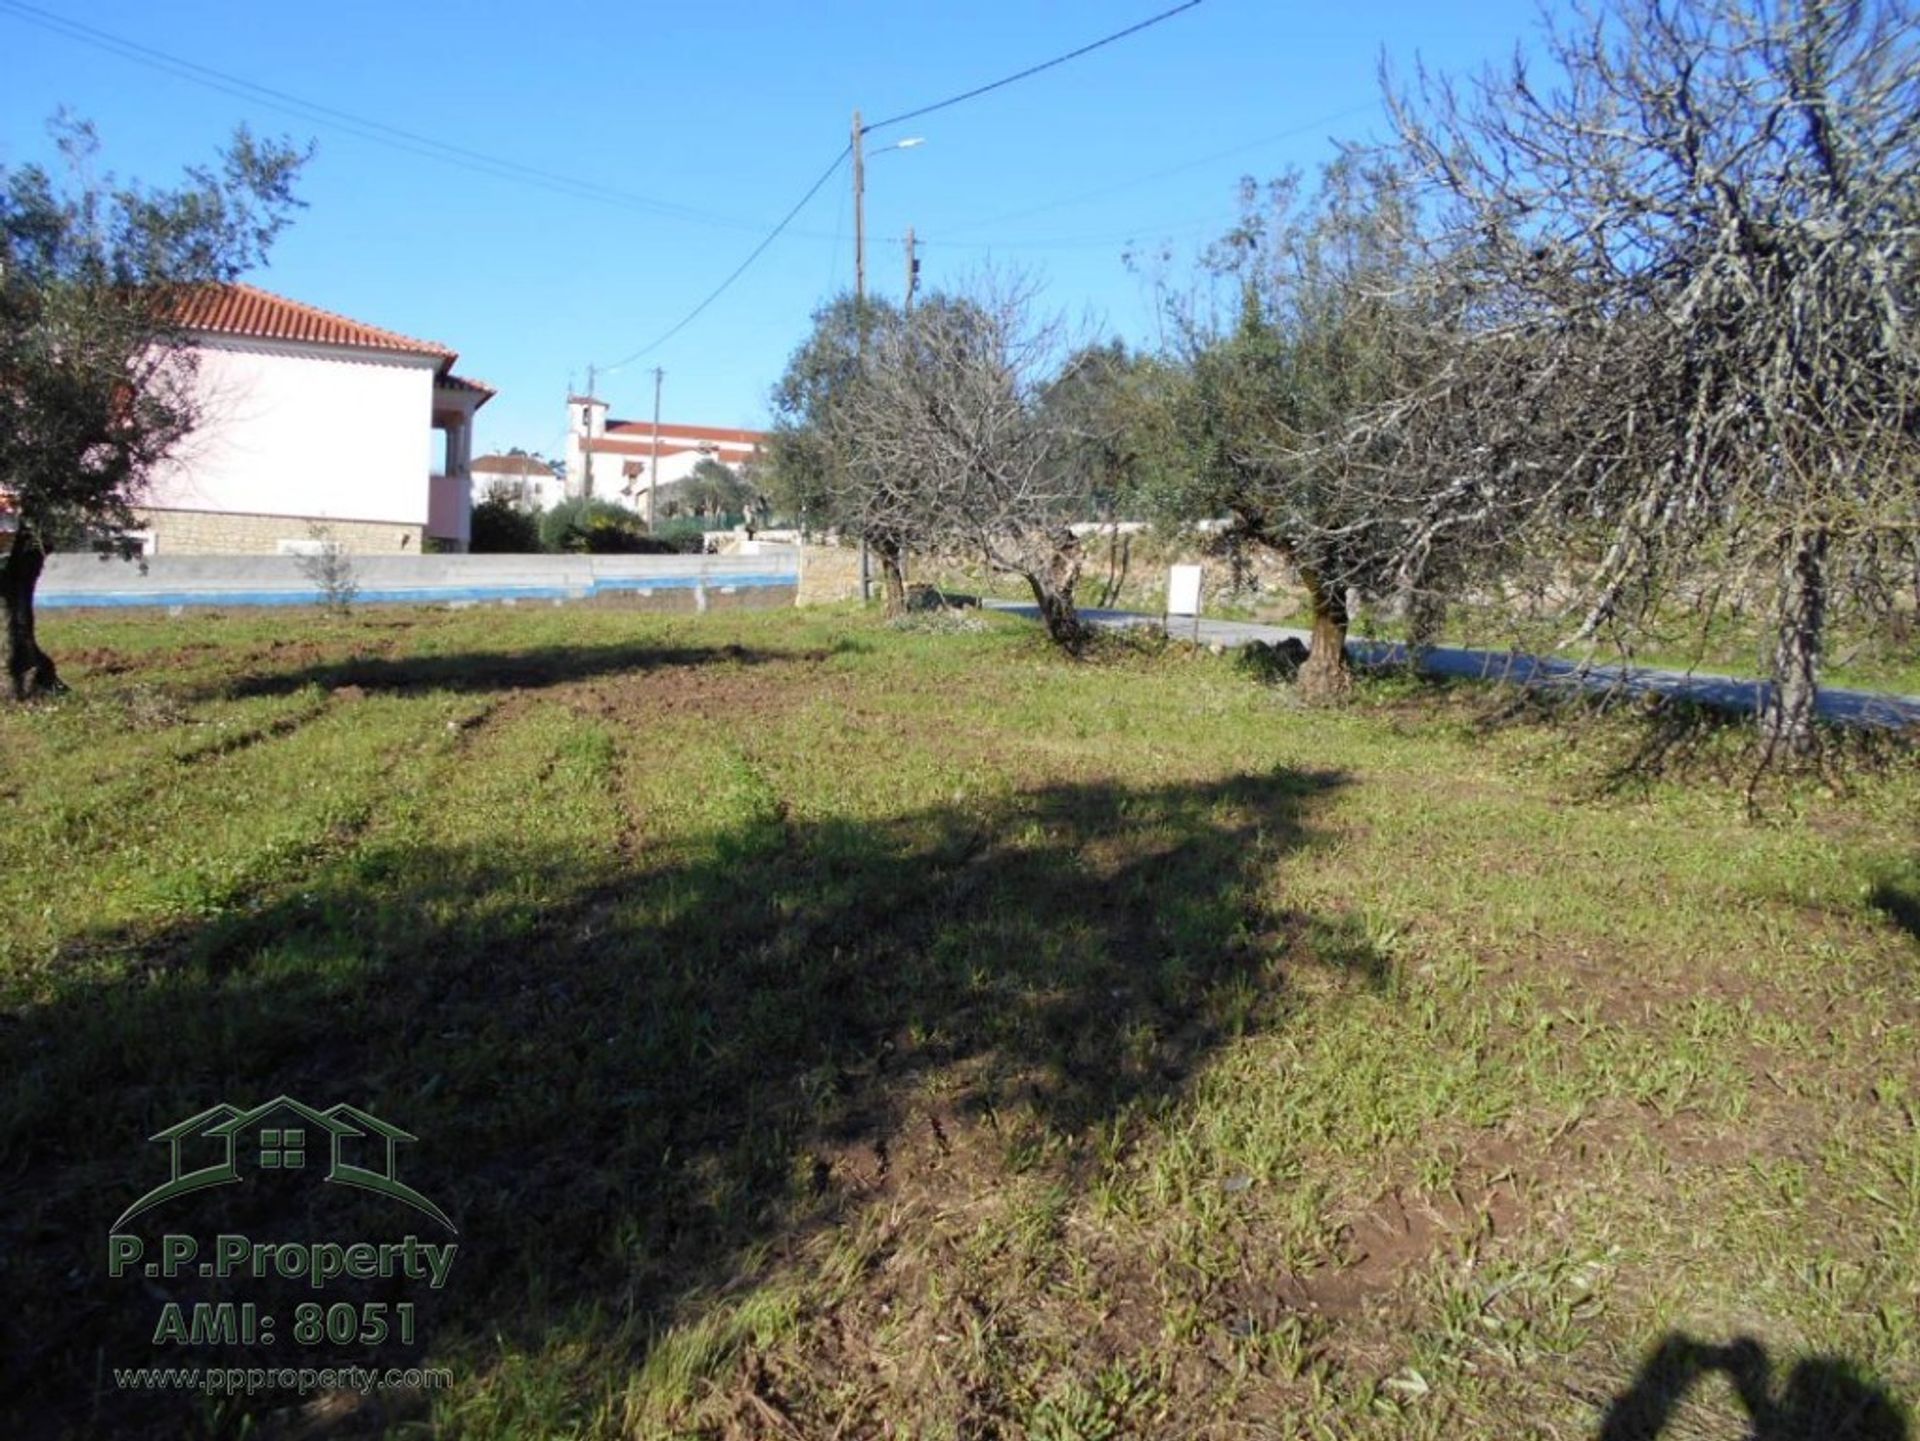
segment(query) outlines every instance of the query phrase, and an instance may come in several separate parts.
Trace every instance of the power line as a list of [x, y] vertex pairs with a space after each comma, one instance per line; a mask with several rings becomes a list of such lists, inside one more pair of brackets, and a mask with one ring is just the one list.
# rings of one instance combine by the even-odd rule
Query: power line
[[[1187, 0], [1182, 4], [1064, 54], [960, 94], [858, 128], [862, 135], [951, 107], [1058, 66], [1151, 27], [1199, 5], [1203, 0]], [[764, 252], [852, 153], [851, 142], [746, 259], [678, 323], [642, 348], [605, 369], [611, 372], [647, 355], [679, 333], [718, 299]]]
[[[360, 139], [499, 179], [531, 185], [559, 194], [632, 208], [654, 215], [728, 228], [757, 229], [757, 223], [637, 194], [439, 139], [268, 86], [17, 0], [0, 0], [0, 12], [86, 45], [171, 76], [309, 122], [336, 127]], [[951, 97], [863, 126], [862, 135], [957, 105], [1072, 61], [1198, 6], [1203, 0], [1187, 0], [1182, 4], [1051, 59]], [[715, 290], [659, 338], [605, 370], [614, 370], [646, 355], [684, 330], [720, 297], [791, 224], [851, 153], [850, 144]]]
[[851, 143], [841, 150], [800, 199], [733, 271], [688, 314], [660, 336], [626, 357], [602, 368], [602, 373], [611, 373], [651, 353], [686, 328], [722, 295], [764, 252], [837, 171], [851, 154]]
[[1192, 171], [1239, 154], [1297, 136], [1377, 108], [1377, 102], [1369, 101], [1251, 140], [1161, 169], [1137, 175], [1115, 183], [1020, 210], [976, 221], [966, 221], [941, 233], [949, 235], [959, 235], [1098, 199], [1138, 186]]
[[304, 120], [338, 128], [364, 140], [496, 178], [533, 185], [553, 192], [626, 207], [661, 216], [728, 228], [758, 230], [761, 223], [648, 197], [441, 140], [251, 81], [17, 0], [0, 0], [0, 10], [53, 33], [198, 85]]
[[1200, 4], [1203, 0], [1187, 0], [1182, 4], [1064, 54], [960, 94], [862, 126], [863, 134], [890, 127], [965, 102], [1061, 65], [1163, 22]]
[[1019, 251], [1048, 252], [1099, 249], [1131, 242], [1146, 243], [1179, 238], [1206, 231], [1223, 233], [1232, 227], [1237, 217], [1230, 214], [1211, 219], [1183, 217], [1167, 221], [1142, 223], [1126, 229], [1093, 234], [1046, 236], [989, 240], [915, 240], [924, 250], [965, 251], [990, 254], [997, 251]]

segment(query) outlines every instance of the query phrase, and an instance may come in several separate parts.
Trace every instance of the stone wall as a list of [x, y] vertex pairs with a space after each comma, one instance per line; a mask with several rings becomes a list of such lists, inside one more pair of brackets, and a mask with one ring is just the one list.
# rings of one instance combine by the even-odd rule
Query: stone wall
[[[154, 533], [153, 555], [276, 554], [281, 540], [332, 539], [354, 554], [420, 554], [424, 536], [423, 525], [161, 509], [136, 512], [140, 527]], [[325, 536], [315, 536], [314, 527], [323, 528]]]
[[836, 546], [804, 545], [801, 551], [800, 576], [797, 603], [804, 606], [860, 599], [860, 554], [857, 545]]

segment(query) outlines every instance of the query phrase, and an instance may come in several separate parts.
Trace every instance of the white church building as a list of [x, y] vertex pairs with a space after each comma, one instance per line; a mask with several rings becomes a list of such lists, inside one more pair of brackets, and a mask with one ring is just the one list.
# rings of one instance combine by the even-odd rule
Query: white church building
[[767, 432], [661, 422], [656, 433], [654, 422], [610, 418], [605, 400], [576, 394], [568, 399], [568, 433], [565, 472], [568, 493], [610, 500], [645, 514], [649, 491], [688, 478], [702, 459], [713, 459], [737, 472], [763, 449], [769, 438]]

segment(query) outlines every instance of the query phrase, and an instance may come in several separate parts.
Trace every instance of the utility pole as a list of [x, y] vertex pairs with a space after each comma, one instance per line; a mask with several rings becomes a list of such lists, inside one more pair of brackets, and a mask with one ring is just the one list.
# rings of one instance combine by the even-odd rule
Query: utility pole
[[864, 215], [864, 177], [863, 128], [860, 110], [853, 111], [851, 139], [853, 199], [855, 238], [855, 265], [856, 297], [863, 305], [865, 296]]
[[661, 391], [664, 373], [662, 368], [654, 367], [655, 393], [652, 438], [652, 452], [647, 493], [647, 522], [649, 533], [654, 529], [656, 512], [655, 499], [659, 480]]
[[[852, 116], [851, 139], [853, 199], [855, 239], [856, 321], [857, 349], [863, 356], [865, 327], [864, 183], [863, 130], [861, 112], [856, 108]], [[859, 566], [860, 592], [863, 606], [869, 603], [871, 599], [869, 546], [864, 530], [861, 537]]]
[[[590, 404], [586, 410], [586, 425], [582, 443], [584, 462], [582, 498], [591, 499], [593, 492], [593, 454], [591, 443], [593, 438], [591, 429], [593, 408]], [[588, 382], [586, 394], [589, 401], [597, 400], [595, 393], [597, 370], [591, 363], [588, 368]]]
[[916, 253], [915, 231], [910, 225], [905, 233], [906, 276], [904, 309], [907, 313], [911, 313], [919, 274], [920, 266]]

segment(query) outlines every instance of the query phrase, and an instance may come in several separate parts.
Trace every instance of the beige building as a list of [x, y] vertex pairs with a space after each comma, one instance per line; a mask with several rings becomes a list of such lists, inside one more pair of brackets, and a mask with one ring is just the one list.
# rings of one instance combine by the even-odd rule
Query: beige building
[[[769, 439], [767, 432], [661, 422], [657, 436], [652, 421], [609, 419], [607, 402], [594, 397], [575, 395], [568, 399], [567, 487], [570, 495], [588, 494], [629, 506], [644, 515], [649, 491], [688, 478], [702, 459], [713, 459], [737, 472], [762, 451]], [[658, 473], [653, 472], [657, 454]]]

